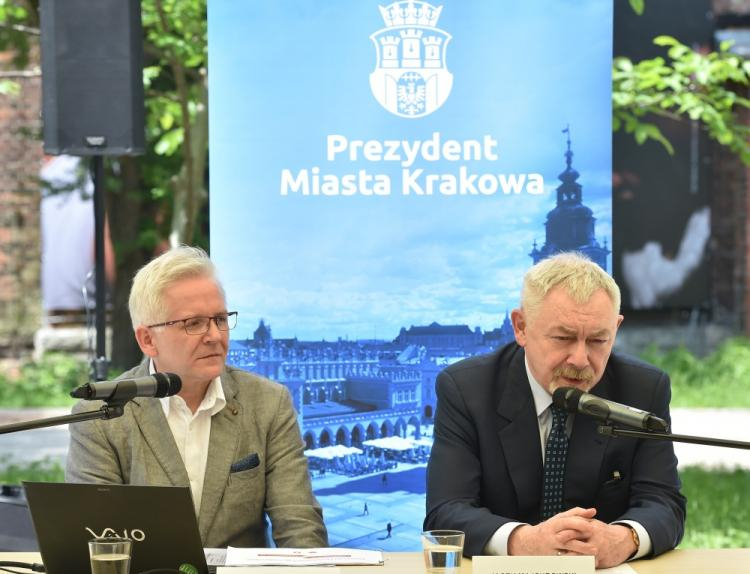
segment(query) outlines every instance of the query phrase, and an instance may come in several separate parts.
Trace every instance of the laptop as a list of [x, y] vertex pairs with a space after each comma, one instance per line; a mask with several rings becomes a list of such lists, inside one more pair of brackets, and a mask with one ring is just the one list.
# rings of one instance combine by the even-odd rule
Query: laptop
[[189, 487], [181, 487], [23, 482], [42, 558], [47, 574], [69, 574], [73, 572], [90, 573], [88, 545], [90, 539], [106, 536], [128, 537], [133, 540], [130, 573], [137, 574], [153, 570], [160, 571], [191, 571], [185, 564], [193, 565], [201, 574], [207, 574], [208, 570], [200, 536]]

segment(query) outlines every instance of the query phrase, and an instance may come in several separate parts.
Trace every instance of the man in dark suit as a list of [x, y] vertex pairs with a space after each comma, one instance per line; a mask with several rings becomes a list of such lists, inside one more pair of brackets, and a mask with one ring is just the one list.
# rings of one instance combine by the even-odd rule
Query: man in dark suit
[[[612, 352], [616, 332], [621, 322], [619, 289], [611, 277], [593, 262], [578, 254], [561, 254], [538, 263], [525, 275], [520, 308], [513, 311], [512, 320], [516, 341], [490, 354], [460, 361], [438, 375], [434, 443], [427, 473], [427, 513], [424, 528], [464, 530], [466, 555], [595, 555], [597, 568], [611, 567], [632, 558], [657, 555], [675, 547], [683, 536], [686, 500], [681, 494], [672, 442], [608, 437], [597, 434], [597, 422], [587, 417], [554, 412], [551, 395], [558, 386], [572, 387], [653, 413], [669, 421], [670, 384], [667, 374], [643, 362]], [[557, 502], [554, 496], [555, 475], [562, 481]]]

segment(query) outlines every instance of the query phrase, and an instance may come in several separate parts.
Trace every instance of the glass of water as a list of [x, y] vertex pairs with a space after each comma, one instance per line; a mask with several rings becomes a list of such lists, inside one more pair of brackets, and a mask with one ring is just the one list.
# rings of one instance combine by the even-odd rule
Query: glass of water
[[96, 538], [89, 541], [89, 549], [91, 569], [92, 574], [129, 574], [130, 562], [132, 545], [132, 541], [127, 538], [111, 537]]
[[464, 532], [455, 530], [433, 530], [422, 532], [421, 536], [425, 565], [428, 572], [445, 573], [457, 572], [460, 568], [464, 542]]

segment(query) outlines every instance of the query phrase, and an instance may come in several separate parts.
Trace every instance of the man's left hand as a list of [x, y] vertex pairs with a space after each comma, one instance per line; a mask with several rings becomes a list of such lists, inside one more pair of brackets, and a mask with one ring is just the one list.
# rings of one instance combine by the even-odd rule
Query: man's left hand
[[629, 527], [619, 524], [608, 524], [593, 518], [590, 522], [590, 536], [585, 541], [597, 548], [595, 556], [596, 562], [596, 568], [608, 568], [616, 566], [628, 560], [637, 550]]

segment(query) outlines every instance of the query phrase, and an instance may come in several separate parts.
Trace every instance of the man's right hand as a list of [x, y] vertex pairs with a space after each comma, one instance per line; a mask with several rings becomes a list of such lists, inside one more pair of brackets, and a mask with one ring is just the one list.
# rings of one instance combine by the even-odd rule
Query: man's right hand
[[508, 555], [596, 555], [598, 549], [593, 545], [587, 542], [591, 535], [591, 521], [596, 513], [596, 509], [592, 508], [587, 509], [576, 507], [556, 515], [534, 526], [528, 525], [523, 525], [513, 530], [508, 540]]

